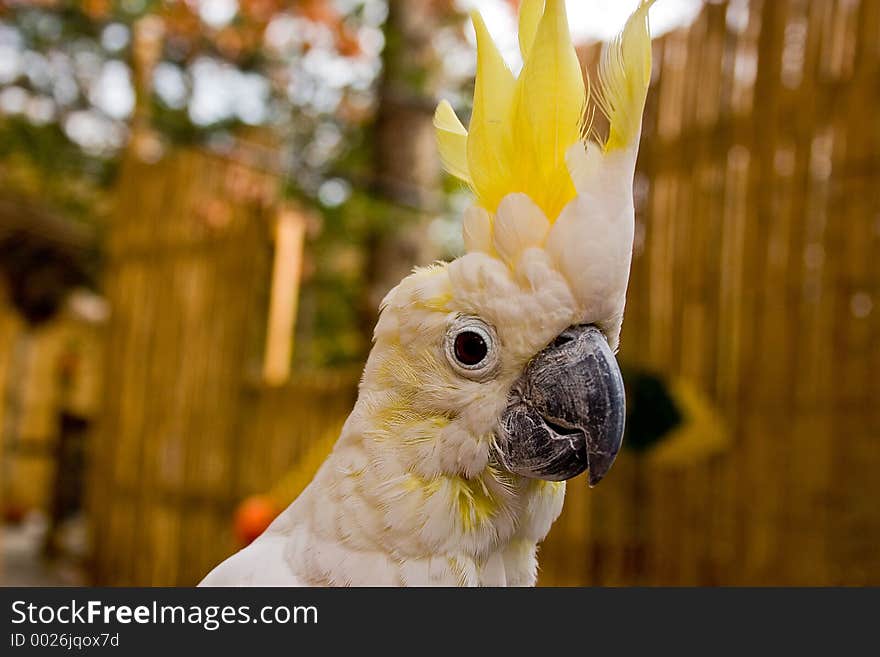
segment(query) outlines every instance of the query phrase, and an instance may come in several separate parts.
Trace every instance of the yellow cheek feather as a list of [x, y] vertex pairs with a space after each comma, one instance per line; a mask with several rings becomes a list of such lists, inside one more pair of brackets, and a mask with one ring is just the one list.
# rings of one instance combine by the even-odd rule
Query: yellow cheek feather
[[448, 417], [435, 415], [421, 420], [417, 420], [404, 425], [400, 425], [400, 441], [406, 445], [415, 445], [436, 440], [442, 430], [449, 426], [451, 421]]
[[500, 512], [502, 504], [496, 492], [492, 490], [485, 477], [492, 477], [494, 472], [493, 468], [489, 468], [480, 476], [471, 480], [449, 474], [426, 479], [411, 473], [406, 480], [405, 487], [410, 492], [420, 491], [425, 500], [441, 495], [443, 507], [447, 508], [452, 516], [456, 517], [460, 529], [466, 533], [474, 531], [490, 523]]

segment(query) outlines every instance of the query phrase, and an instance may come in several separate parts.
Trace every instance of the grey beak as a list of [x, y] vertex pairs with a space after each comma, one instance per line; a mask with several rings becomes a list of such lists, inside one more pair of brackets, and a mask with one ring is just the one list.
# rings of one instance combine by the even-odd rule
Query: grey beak
[[615, 357], [602, 333], [595, 326], [574, 326], [567, 329], [530, 362], [509, 393], [508, 404], [496, 431], [496, 457], [507, 470], [527, 477], [555, 481], [569, 479], [589, 469], [589, 484], [594, 487], [607, 474], [621, 446], [625, 419], [625, 396], [622, 376]]

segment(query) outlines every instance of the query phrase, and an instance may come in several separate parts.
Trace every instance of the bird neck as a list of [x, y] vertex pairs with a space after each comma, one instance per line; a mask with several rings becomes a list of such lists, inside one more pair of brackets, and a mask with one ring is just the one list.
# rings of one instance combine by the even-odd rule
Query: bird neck
[[[530, 480], [501, 470], [489, 460], [489, 437], [468, 434], [454, 419], [421, 412], [388, 395], [383, 405], [362, 395], [344, 428], [334, 451], [317, 476], [312, 493], [315, 512], [311, 515], [320, 519], [311, 530], [327, 545], [356, 551], [361, 556], [368, 552], [384, 564], [379, 570], [403, 571], [422, 568], [439, 568], [447, 584], [484, 583], [530, 584], [534, 582], [536, 544], [542, 540], [561, 510], [565, 484]], [[345, 576], [334, 575], [339, 560], [322, 566], [332, 581], [345, 581]], [[395, 555], [393, 562], [385, 555]]]

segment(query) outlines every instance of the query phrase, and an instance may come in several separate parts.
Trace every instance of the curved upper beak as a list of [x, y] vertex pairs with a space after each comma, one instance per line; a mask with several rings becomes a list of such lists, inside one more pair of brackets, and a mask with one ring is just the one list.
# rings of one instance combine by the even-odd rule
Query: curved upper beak
[[569, 327], [530, 362], [509, 393], [508, 404], [496, 431], [496, 456], [504, 467], [510, 471], [528, 477], [557, 481], [569, 479], [589, 469], [589, 483], [593, 487], [607, 474], [621, 446], [624, 431], [625, 399], [623, 380], [618, 364], [604, 336], [594, 325]]

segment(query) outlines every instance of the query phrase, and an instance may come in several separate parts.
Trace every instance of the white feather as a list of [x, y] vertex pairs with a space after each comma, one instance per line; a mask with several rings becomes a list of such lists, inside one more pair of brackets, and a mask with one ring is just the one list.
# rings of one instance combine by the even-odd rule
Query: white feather
[[500, 257], [511, 267], [515, 266], [521, 254], [528, 248], [542, 246], [550, 227], [550, 223], [540, 208], [526, 194], [514, 193], [505, 197], [499, 205], [494, 226], [494, 246]]

